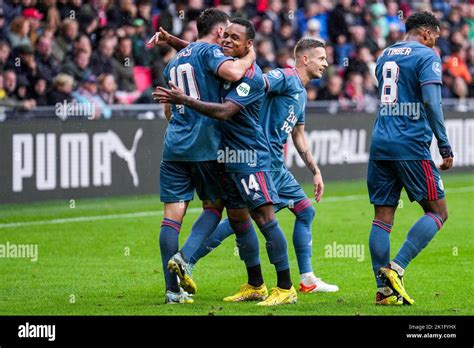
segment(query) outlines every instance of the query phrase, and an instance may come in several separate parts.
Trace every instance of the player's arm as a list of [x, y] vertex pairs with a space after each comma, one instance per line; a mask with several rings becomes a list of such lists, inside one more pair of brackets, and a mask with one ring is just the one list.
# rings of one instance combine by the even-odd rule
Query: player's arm
[[169, 122], [171, 118], [172, 114], [171, 109], [171, 105], [166, 103], [167, 104], [163, 104], [164, 109], [164, 113], [167, 120]]
[[169, 33], [160, 26], [158, 33], [157, 31], [154, 36], [147, 42], [146, 47], [151, 48], [161, 44], [167, 44], [172, 47], [177, 51], [178, 51], [188, 46], [190, 42], [181, 39]]
[[292, 135], [293, 142], [301, 158], [304, 162], [307, 167], [311, 172], [313, 176], [314, 193], [316, 202], [320, 201], [323, 195], [324, 191], [324, 185], [322, 177], [321, 172], [314, 159], [308, 145], [304, 130], [304, 124], [297, 125], [293, 128]]
[[226, 101], [223, 103], [219, 103], [205, 102], [188, 96], [179, 88], [170, 81], [169, 84], [172, 89], [168, 89], [161, 87], [157, 87], [153, 93], [154, 99], [159, 101], [160, 103], [177, 104], [181, 104], [192, 108], [202, 114], [214, 119], [221, 120], [227, 120], [231, 118], [240, 111], [242, 107], [230, 101]]
[[453, 165], [453, 154], [446, 132], [444, 121], [444, 117], [442, 109], [441, 85], [436, 83], [430, 83], [422, 86], [422, 93], [423, 101], [428, 121], [433, 132], [438, 142], [439, 151], [443, 159], [443, 163], [441, 164], [440, 169], [445, 170], [450, 169]]
[[235, 82], [241, 80], [244, 76], [246, 72], [253, 64], [256, 58], [256, 55], [252, 45], [251, 47], [245, 56], [239, 59], [233, 60], [228, 60], [222, 63], [219, 67], [217, 71], [217, 75], [223, 79], [231, 82]]

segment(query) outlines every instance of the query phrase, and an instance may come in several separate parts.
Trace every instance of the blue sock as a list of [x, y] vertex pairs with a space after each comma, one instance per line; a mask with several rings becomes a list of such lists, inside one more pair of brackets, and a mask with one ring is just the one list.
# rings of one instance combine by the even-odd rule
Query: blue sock
[[296, 217], [293, 235], [293, 243], [297, 259], [300, 274], [312, 272], [313, 271], [311, 263], [312, 249], [312, 236], [311, 227], [315, 215], [315, 211], [309, 199], [304, 199], [296, 204], [292, 210]]
[[212, 234], [221, 220], [221, 212], [214, 208], [205, 208], [198, 219], [197, 219], [192, 228], [190, 234], [187, 239], [180, 251], [185, 261], [188, 262], [190, 258], [197, 250], [208, 236]]
[[266, 240], [266, 247], [270, 262], [275, 266], [277, 272], [289, 269], [289, 265], [287, 244], [286, 239], [276, 219], [274, 219], [259, 227]]
[[442, 228], [443, 222], [442, 218], [438, 215], [434, 213], [427, 213], [417, 221], [411, 228], [408, 233], [404, 243], [393, 261], [398, 265], [404, 269], [408, 266], [412, 259], [416, 257], [420, 253], [423, 248], [425, 248], [435, 235], [438, 230]]
[[178, 252], [179, 246], [179, 232], [182, 224], [170, 219], [164, 218], [161, 226], [159, 240], [160, 250], [161, 254], [163, 271], [165, 279], [166, 289], [175, 292], [179, 292], [179, 288], [176, 274], [169, 271], [167, 267], [168, 262], [172, 255]]
[[259, 241], [251, 220], [250, 219], [244, 222], [236, 224], [232, 224], [233, 231], [235, 231], [236, 238], [236, 242], [239, 249], [239, 256], [242, 261], [244, 261], [247, 268], [256, 266], [260, 264], [259, 251]]
[[369, 241], [369, 245], [371, 256], [373, 270], [378, 288], [385, 287], [384, 283], [381, 279], [377, 277], [378, 270], [382, 267], [386, 266], [390, 261], [390, 234], [392, 227], [392, 225], [383, 222], [379, 220], [373, 220], [372, 228], [370, 234]]
[[228, 219], [224, 219], [226, 220], [221, 221], [215, 230], [201, 245], [198, 249], [192, 256], [190, 259], [190, 263], [195, 264], [203, 257], [219, 246], [224, 239], [235, 233], [230, 225], [230, 224]]

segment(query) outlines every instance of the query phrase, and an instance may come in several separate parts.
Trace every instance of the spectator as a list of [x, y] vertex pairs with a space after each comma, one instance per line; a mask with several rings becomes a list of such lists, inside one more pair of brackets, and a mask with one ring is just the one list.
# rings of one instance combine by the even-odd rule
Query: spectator
[[60, 68], [59, 62], [52, 56], [52, 41], [49, 37], [41, 36], [38, 40], [36, 48], [36, 53], [35, 57], [37, 66], [38, 73], [38, 77], [45, 80], [49, 86], [54, 78], [59, 72]]
[[321, 100], [339, 100], [342, 96], [343, 79], [338, 75], [334, 74], [329, 77], [326, 86], [321, 89], [318, 94], [318, 99]]
[[33, 8], [27, 8], [23, 10], [22, 15], [29, 23], [30, 27], [30, 40], [34, 45], [36, 42], [38, 37], [41, 19], [43, 19], [44, 15], [37, 10], [39, 9]]
[[75, 53], [74, 59], [73, 61], [69, 61], [63, 66], [62, 72], [71, 76], [77, 81], [81, 81], [86, 79], [92, 72], [89, 66], [90, 57], [88, 52], [82, 49], [78, 49]]
[[461, 78], [461, 81], [457, 82], [459, 84], [463, 84], [461, 83], [470, 84], [472, 81], [472, 77], [466, 64], [465, 59], [465, 52], [460, 46], [455, 44], [452, 48], [452, 53], [443, 65], [443, 69], [451, 74], [455, 78]]
[[22, 45], [26, 45], [31, 46], [31, 42], [29, 37], [30, 31], [30, 24], [28, 20], [23, 17], [17, 17], [10, 23], [10, 31], [8, 37], [12, 48]]
[[328, 29], [330, 40], [333, 42], [347, 42], [349, 39], [349, 26], [351, 23], [346, 22], [346, 18], [350, 18], [351, 14], [350, 10], [351, 0], [338, 0], [337, 4], [334, 10], [330, 14], [328, 20]]
[[69, 103], [74, 100], [72, 93], [74, 83], [74, 79], [69, 75], [60, 73], [53, 79], [52, 86], [51, 90], [47, 94], [47, 105], [55, 105], [58, 103], [65, 103], [63, 102]]
[[132, 41], [129, 37], [119, 38], [118, 48], [117, 46], [116, 52], [112, 60], [112, 64], [114, 73], [117, 79], [118, 89], [122, 91], [133, 92], [136, 88], [133, 68], [135, 64], [132, 54]]
[[112, 58], [114, 51], [114, 41], [110, 38], [104, 38], [99, 41], [98, 51], [94, 52], [91, 59], [90, 64], [90, 68], [94, 75], [98, 76], [104, 73], [109, 74], [113, 72]]
[[5, 41], [0, 41], [0, 73], [3, 73], [8, 62], [8, 60], [10, 53], [10, 48], [9, 44]]
[[98, 94], [97, 83], [97, 78], [93, 75], [89, 75], [86, 79], [82, 81], [78, 89], [72, 93], [73, 96], [78, 103], [90, 104], [94, 105], [92, 118], [97, 119], [101, 117], [101, 116], [107, 119], [111, 117], [111, 110], [102, 99]]
[[81, 49], [87, 52], [90, 57], [92, 54], [92, 46], [90, 38], [86, 35], [84, 34], [80, 34], [75, 40], [73, 45], [74, 47], [74, 51]]
[[5, 17], [3, 8], [0, 7], [0, 40], [5, 41], [9, 40], [8, 39], [8, 29], [6, 23], [6, 19]]
[[16, 94], [17, 90], [17, 78], [15, 72], [12, 70], [6, 70], [3, 74], [3, 87], [7, 96], [0, 101], [0, 105], [13, 108], [17, 108], [21, 110], [30, 110], [36, 106], [36, 102], [32, 99], [20, 100]]
[[47, 82], [44, 78], [39, 78], [34, 81], [33, 82], [33, 88], [28, 91], [27, 97], [28, 99], [32, 99], [36, 101], [36, 105], [39, 106], [48, 105], [48, 101], [46, 92], [47, 90]]
[[52, 50], [52, 54], [59, 62], [63, 63], [73, 55], [74, 41], [78, 35], [78, 22], [73, 19], [65, 19], [61, 25], [61, 33], [54, 41]]
[[264, 72], [272, 69], [276, 67], [275, 60], [275, 55], [273, 50], [271, 41], [267, 39], [263, 39], [257, 43], [256, 50], [257, 58], [256, 62]]
[[116, 104], [117, 100], [115, 93], [117, 89], [117, 85], [115, 81], [114, 75], [110, 74], [101, 74], [98, 79], [98, 94], [106, 104]]
[[26, 45], [20, 45], [14, 50], [19, 59], [18, 64], [16, 60], [12, 67], [15, 71], [18, 81], [26, 81], [26, 82], [34, 80], [38, 74], [38, 67], [34, 57], [34, 51], [30, 46]]
[[37, 4], [39, 12], [43, 14], [43, 18], [45, 18], [45, 26], [52, 29], [55, 33], [61, 22], [60, 12], [57, 8], [57, 0], [43, 0]]
[[[117, 28], [128, 22], [132, 22], [136, 18], [137, 10], [136, 6], [132, 0], [118, 0], [118, 7], [113, 7], [107, 12], [107, 16], [109, 24], [114, 27]], [[175, 33], [178, 35], [180, 33]]]

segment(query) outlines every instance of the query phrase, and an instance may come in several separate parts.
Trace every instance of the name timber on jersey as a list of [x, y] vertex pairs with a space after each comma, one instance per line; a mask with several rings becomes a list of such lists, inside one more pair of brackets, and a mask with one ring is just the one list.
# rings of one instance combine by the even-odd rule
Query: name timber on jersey
[[260, 123], [268, 137], [270, 145], [271, 167], [272, 170], [280, 170], [284, 164], [283, 147], [296, 124], [301, 125], [305, 123], [305, 109], [307, 97], [307, 92], [296, 69], [292, 68], [285, 69], [275, 69], [263, 75], [266, 85], [266, 97], [260, 113]]
[[380, 101], [372, 136], [371, 159], [380, 160], [431, 160], [430, 147], [433, 135], [425, 110], [421, 87], [430, 83], [442, 84], [441, 60], [433, 49], [414, 41], [403, 41], [386, 48], [377, 60], [376, 71]]
[[223, 122], [222, 127], [222, 142], [224, 147], [236, 151], [253, 151], [256, 155], [256, 161], [252, 161], [248, 163], [231, 163], [227, 162], [225, 165], [226, 171], [246, 173], [260, 171], [266, 171], [270, 170], [269, 159], [268, 141], [259, 122], [259, 114], [265, 95], [263, 78], [261, 69], [255, 63], [240, 81], [231, 84], [223, 83], [221, 91], [224, 100], [228, 100], [240, 106], [241, 110], [230, 119]]
[[[170, 161], [205, 161], [216, 160], [218, 151], [221, 145], [221, 125], [219, 121], [204, 117], [198, 112], [182, 105], [172, 105], [172, 116], [165, 134], [163, 153], [163, 160]], [[220, 102], [220, 97], [219, 89], [223, 80], [217, 76], [217, 72], [222, 63], [233, 58], [224, 56], [219, 45], [200, 42], [194, 42], [178, 52], [177, 54], [164, 69], [164, 77], [175, 84], [191, 97], [212, 102]]]

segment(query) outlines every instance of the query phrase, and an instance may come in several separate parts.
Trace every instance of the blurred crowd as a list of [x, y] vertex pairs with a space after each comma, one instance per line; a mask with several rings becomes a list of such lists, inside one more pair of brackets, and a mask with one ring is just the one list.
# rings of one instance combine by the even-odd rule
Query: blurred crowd
[[367, 104], [377, 100], [375, 69], [376, 58], [384, 48], [401, 39], [405, 32], [404, 19], [414, 11], [432, 10], [441, 22], [441, 33], [436, 49], [443, 61], [443, 97], [463, 100], [474, 95], [474, 0], [457, 1], [453, 0], [393, 0], [379, 1], [357, 0], [253, 0], [176, 1], [160, 0], [2, 0], [0, 7], [0, 105], [28, 110], [38, 106], [75, 101], [94, 103], [99, 111], [98, 117], [110, 117], [109, 105], [123, 103], [154, 103], [151, 94], [153, 86], [166, 85], [162, 75], [163, 69], [176, 52], [166, 45], [149, 49], [144, 45], [160, 26], [169, 32], [186, 40], [193, 41], [197, 38], [196, 19], [202, 10], [209, 7], [219, 8], [230, 15], [249, 19], [255, 24], [257, 31], [255, 42], [258, 63], [264, 71], [279, 67], [289, 67], [293, 65], [292, 51], [297, 39], [307, 36], [322, 40], [327, 44], [329, 68], [324, 78], [308, 86], [308, 100], [338, 101], [340, 105], [356, 104], [359, 110], [364, 110]]

